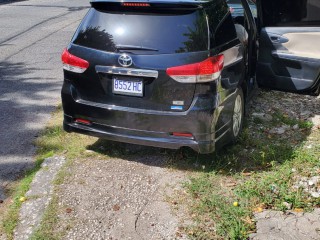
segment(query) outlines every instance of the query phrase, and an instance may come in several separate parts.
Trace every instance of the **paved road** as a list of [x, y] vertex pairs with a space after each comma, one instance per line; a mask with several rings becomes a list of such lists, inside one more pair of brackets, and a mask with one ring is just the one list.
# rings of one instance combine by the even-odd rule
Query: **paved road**
[[5, 197], [2, 191], [25, 170], [33, 165], [33, 155], [35, 150], [33, 142], [38, 133], [44, 126], [49, 117], [50, 113], [59, 102], [60, 90], [62, 83], [62, 71], [60, 57], [62, 50], [67, 44], [77, 26], [89, 7], [89, 0], [30, 0], [0, 5], [0, 128], [0, 199]]

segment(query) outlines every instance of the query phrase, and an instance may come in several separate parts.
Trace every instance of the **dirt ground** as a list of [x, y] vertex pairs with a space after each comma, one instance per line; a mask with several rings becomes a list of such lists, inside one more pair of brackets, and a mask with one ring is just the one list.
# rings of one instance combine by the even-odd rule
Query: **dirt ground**
[[[68, 175], [64, 183], [58, 187], [59, 199], [58, 205], [59, 225], [57, 231], [66, 233], [64, 239], [168, 239], [185, 238], [179, 232], [179, 227], [182, 223], [180, 218], [173, 214], [171, 207], [172, 199], [176, 190], [181, 190], [181, 183], [187, 180], [185, 170], [175, 170], [168, 168], [167, 156], [161, 153], [160, 148], [150, 152], [150, 148], [146, 151], [145, 147], [130, 145], [128, 150], [126, 144], [118, 144], [118, 148], [127, 148], [127, 155], [121, 158], [112, 158], [106, 157], [102, 159], [88, 158], [84, 160], [76, 160], [67, 171]], [[135, 150], [131, 153], [130, 148]]]

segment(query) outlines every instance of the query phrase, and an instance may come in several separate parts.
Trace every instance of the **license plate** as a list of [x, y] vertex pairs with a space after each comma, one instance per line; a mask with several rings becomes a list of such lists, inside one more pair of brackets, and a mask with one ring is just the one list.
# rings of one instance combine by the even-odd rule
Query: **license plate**
[[116, 78], [113, 78], [113, 93], [118, 94], [124, 95], [139, 96], [143, 96], [143, 81], [141, 80], [133, 80], [135, 81], [129, 80], [120, 79]]

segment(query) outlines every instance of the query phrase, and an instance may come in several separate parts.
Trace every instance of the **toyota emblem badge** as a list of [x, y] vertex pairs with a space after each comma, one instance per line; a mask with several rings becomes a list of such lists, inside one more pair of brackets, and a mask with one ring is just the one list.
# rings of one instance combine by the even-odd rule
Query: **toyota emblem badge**
[[131, 57], [130, 56], [126, 54], [121, 54], [123, 55], [119, 56], [118, 61], [120, 65], [124, 67], [128, 67], [132, 65], [133, 62]]

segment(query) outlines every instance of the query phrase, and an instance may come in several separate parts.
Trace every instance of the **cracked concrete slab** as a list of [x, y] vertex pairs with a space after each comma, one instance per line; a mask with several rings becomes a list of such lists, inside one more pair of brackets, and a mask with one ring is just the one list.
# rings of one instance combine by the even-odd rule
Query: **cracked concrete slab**
[[278, 211], [267, 210], [260, 213], [255, 214], [257, 232], [250, 235], [250, 239], [255, 240], [272, 240], [270, 239], [279, 240], [315, 240], [320, 239], [320, 209], [316, 209], [310, 213], [298, 213], [289, 211], [285, 213]]

